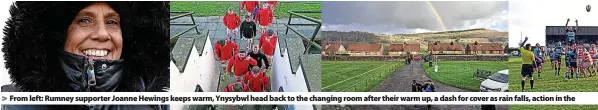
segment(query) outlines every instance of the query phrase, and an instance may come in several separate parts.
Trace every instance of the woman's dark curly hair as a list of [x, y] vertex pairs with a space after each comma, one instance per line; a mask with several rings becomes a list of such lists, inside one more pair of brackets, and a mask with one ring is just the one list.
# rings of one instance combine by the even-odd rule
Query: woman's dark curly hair
[[[94, 2], [15, 2], [10, 8], [10, 13], [11, 17], [7, 20], [4, 29], [4, 34], [2, 51], [4, 55], [6, 67], [9, 71], [10, 77], [12, 81], [17, 87], [23, 91], [29, 91], [33, 92], [38, 91], [49, 92], [67, 90], [65, 85], [62, 81], [62, 73], [57, 73], [58, 65], [58, 53], [63, 50], [66, 39], [67, 29], [78, 12], [82, 9], [92, 4]], [[125, 63], [125, 72], [120, 87], [129, 92], [159, 92], [165, 87], [169, 87], [169, 50], [168, 46], [169, 18], [169, 2], [106, 2], [121, 16], [121, 28], [123, 40], [123, 52], [121, 56]]]

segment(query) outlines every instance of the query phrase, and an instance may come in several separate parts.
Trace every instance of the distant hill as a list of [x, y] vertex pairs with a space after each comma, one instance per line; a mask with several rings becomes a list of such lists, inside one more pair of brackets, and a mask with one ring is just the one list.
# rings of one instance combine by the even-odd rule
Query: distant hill
[[378, 36], [373, 33], [365, 32], [353, 31], [347, 32], [329, 31], [322, 31], [322, 34], [325, 41], [333, 41], [352, 42], [364, 42], [375, 43], [379, 43], [379, 41]]
[[352, 31], [350, 32], [328, 31], [323, 31], [322, 35], [325, 41], [334, 41], [338, 42], [340, 41], [344, 44], [355, 42], [383, 43], [419, 43], [422, 50], [427, 50], [427, 44], [434, 42], [444, 42], [442, 43], [456, 42], [462, 44], [464, 48], [467, 43], [482, 42], [497, 42], [502, 44], [503, 46], [507, 44], [508, 38], [508, 32], [501, 32], [493, 30], [485, 29], [469, 29], [467, 30], [450, 31], [440, 32], [419, 33], [415, 34], [403, 34], [387, 35], [365, 32]]

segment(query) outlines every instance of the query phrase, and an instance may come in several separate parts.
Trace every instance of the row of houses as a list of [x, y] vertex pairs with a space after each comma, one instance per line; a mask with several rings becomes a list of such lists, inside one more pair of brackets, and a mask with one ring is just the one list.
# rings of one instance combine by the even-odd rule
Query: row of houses
[[[476, 55], [485, 54], [504, 54], [506, 46], [503, 46], [499, 43], [468, 43], [464, 49], [461, 44], [452, 42], [450, 43], [432, 43], [427, 45], [428, 49], [427, 51], [430, 51], [435, 54], [478, 54]], [[347, 48], [340, 43], [329, 43], [322, 45], [323, 49], [322, 55], [339, 55], [362, 56], [383, 56], [384, 51], [383, 44], [357, 43], [351, 43], [347, 45]], [[420, 44], [408, 44], [390, 44], [388, 47], [388, 56], [399, 56], [409, 54], [419, 54], [421, 51]]]

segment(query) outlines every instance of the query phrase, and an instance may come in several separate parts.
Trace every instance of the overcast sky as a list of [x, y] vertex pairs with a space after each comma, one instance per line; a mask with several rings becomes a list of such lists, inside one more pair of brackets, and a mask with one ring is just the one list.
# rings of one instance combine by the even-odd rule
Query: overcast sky
[[[516, 47], [521, 40], [521, 35], [528, 36], [530, 40], [528, 42], [532, 44], [539, 43], [545, 46], [545, 26], [564, 26], [567, 18], [571, 18], [570, 25], [575, 25], [575, 18], [578, 18], [580, 26], [598, 26], [598, 4], [598, 0], [571, 0], [563, 1], [541, 0], [521, 0], [517, 1], [509, 1], [510, 8], [509, 41], [509, 47]], [[591, 11], [587, 12], [584, 8], [588, 5], [593, 7]]]
[[[436, 32], [444, 30], [437, 19], [436, 15], [428, 4], [423, 1], [387, 1], [383, 2], [379, 1], [374, 2], [368, 1], [326, 1], [322, 3], [322, 11], [324, 27], [322, 29], [326, 31], [334, 30], [339, 31], [363, 31], [386, 34], [412, 33], [431, 32]], [[431, 3], [435, 8], [448, 30], [459, 30], [477, 28], [485, 28], [502, 31], [508, 31], [508, 2], [504, 1], [485, 1], [481, 2], [477, 1], [437, 1]]]

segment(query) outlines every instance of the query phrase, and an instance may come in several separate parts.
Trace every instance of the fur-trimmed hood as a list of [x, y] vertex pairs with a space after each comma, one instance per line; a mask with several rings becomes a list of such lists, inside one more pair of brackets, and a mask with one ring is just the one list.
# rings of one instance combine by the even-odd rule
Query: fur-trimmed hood
[[[71, 22], [79, 11], [94, 2], [15, 2], [10, 8], [10, 13], [11, 17], [7, 20], [4, 29], [4, 34], [2, 51], [4, 52], [5, 64], [12, 81], [21, 91], [36, 92], [64, 92], [69, 91], [68, 83], [64, 80], [65, 76], [60, 64], [59, 58], [63, 50], [66, 37], [66, 31]], [[161, 92], [165, 88], [169, 87], [169, 51], [168, 44], [169, 39], [168, 35], [169, 29], [169, 6], [168, 2], [106, 2], [121, 15], [121, 25], [123, 41], [122, 59], [124, 68], [118, 91], [127, 92]]]

